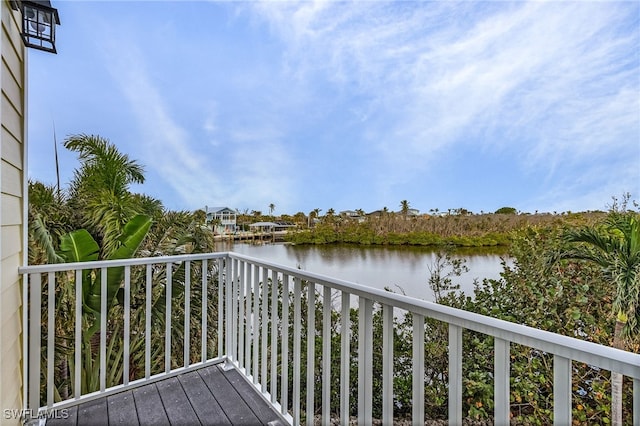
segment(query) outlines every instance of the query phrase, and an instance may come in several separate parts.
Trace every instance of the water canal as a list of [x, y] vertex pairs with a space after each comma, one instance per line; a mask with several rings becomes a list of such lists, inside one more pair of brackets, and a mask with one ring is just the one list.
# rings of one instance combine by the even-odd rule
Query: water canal
[[[292, 267], [382, 289], [388, 287], [397, 292], [403, 291], [407, 295], [426, 300], [434, 300], [427, 283], [430, 274], [429, 267], [434, 265], [437, 249], [426, 247], [387, 246], [325, 245], [309, 245], [269, 244], [255, 245], [243, 243], [225, 243], [218, 244], [217, 251], [232, 251]], [[453, 277], [454, 284], [459, 284], [466, 295], [473, 295], [474, 280], [481, 280], [485, 278], [498, 278], [502, 269], [501, 260], [507, 256], [506, 247], [492, 248], [458, 249], [452, 253], [455, 258], [464, 258], [469, 271], [458, 277]]]

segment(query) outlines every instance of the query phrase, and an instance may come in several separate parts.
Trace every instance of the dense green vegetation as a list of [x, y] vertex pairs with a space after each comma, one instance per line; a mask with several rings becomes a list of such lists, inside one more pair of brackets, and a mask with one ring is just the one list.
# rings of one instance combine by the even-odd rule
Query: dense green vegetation
[[319, 244], [346, 243], [366, 245], [401, 245], [479, 247], [484, 246], [505, 246], [509, 245], [513, 231], [529, 226], [552, 226], [588, 224], [602, 218], [604, 214], [599, 212], [557, 215], [545, 214], [512, 214], [508, 213], [480, 214], [461, 213], [456, 211], [443, 215], [404, 216], [400, 213], [382, 211], [379, 215], [371, 216], [364, 219], [352, 219], [338, 216], [326, 215], [312, 227], [292, 232], [287, 235], [287, 240], [296, 244]]

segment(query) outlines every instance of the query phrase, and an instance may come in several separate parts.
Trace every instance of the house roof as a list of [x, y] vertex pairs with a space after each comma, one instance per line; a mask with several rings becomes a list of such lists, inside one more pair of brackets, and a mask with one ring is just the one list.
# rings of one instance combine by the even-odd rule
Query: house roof
[[206, 213], [218, 213], [226, 210], [237, 214], [239, 212], [235, 209], [234, 209], [227, 207], [205, 207], [206, 211]]

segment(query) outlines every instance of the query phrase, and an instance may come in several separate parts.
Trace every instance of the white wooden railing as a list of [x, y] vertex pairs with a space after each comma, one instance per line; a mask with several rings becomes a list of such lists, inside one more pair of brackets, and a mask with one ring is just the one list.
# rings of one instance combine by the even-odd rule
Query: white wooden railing
[[[42, 413], [76, 404], [218, 362], [238, 368], [291, 424], [313, 424], [315, 412], [320, 415], [322, 424], [328, 424], [331, 416], [340, 416], [340, 424], [348, 424], [351, 404], [357, 402], [358, 424], [372, 424], [373, 378], [373, 351], [382, 354], [382, 424], [392, 424], [394, 406], [393, 337], [393, 316], [410, 314], [413, 322], [412, 397], [412, 424], [424, 424], [425, 362], [424, 358], [425, 318], [432, 318], [448, 324], [448, 371], [448, 411], [450, 424], [461, 424], [463, 416], [462, 330], [470, 330], [494, 337], [494, 424], [508, 425], [510, 421], [510, 348], [512, 343], [526, 346], [553, 356], [553, 418], [556, 425], [572, 424], [572, 362], [584, 363], [605, 370], [621, 373], [633, 381], [633, 424], [640, 424], [640, 355], [332, 278], [233, 253], [204, 254], [109, 261], [31, 266], [19, 269], [24, 276], [23, 307], [25, 368], [24, 387], [25, 412]], [[82, 280], [83, 271], [90, 271], [93, 277], [102, 277], [102, 295], [106, 294], [107, 270], [115, 267], [124, 267], [122, 310], [122, 378], [118, 384], [107, 386], [107, 343], [111, 318], [107, 316], [108, 301], [102, 296], [100, 314], [92, 318], [99, 323], [96, 361], [99, 365], [99, 382], [96, 390], [83, 392], [81, 382], [83, 358], [82, 337], [89, 326], [83, 301], [83, 287], [72, 284]], [[56, 299], [74, 307], [68, 313], [73, 326], [72, 347], [68, 347], [69, 393], [62, 401], [56, 392], [55, 360], [61, 337], [56, 335]], [[160, 367], [152, 362], [153, 311], [159, 306], [164, 310], [164, 364]], [[357, 356], [357, 395], [352, 395], [350, 389], [350, 366], [352, 361], [350, 311], [352, 307], [358, 307]], [[382, 309], [382, 347], [373, 347], [374, 303]], [[130, 362], [134, 351], [144, 351], [144, 372], [132, 372]], [[177, 327], [191, 332], [181, 334], [182, 356], [172, 347], [172, 330]], [[131, 330], [131, 317], [136, 312], [144, 312], [144, 330]], [[144, 287], [144, 306], [132, 306], [132, 284], [140, 291]], [[339, 369], [339, 396], [331, 394], [331, 369]], [[306, 401], [301, 401], [301, 385], [306, 377], [306, 383], [320, 383], [319, 399], [314, 396], [314, 386], [306, 386]], [[179, 308], [185, 317], [176, 318], [174, 296], [178, 284], [181, 294]], [[340, 344], [331, 346], [331, 326], [341, 331]], [[189, 271], [179, 283], [174, 280], [173, 273], [182, 267]], [[66, 299], [59, 299], [62, 283], [73, 286]], [[331, 398], [339, 398], [339, 413], [330, 413]], [[139, 339], [144, 332], [144, 346], [131, 347], [132, 336]], [[331, 365], [331, 354], [338, 351], [341, 365]], [[321, 346], [319, 368], [315, 362], [317, 340]], [[144, 276], [144, 284], [133, 282], [132, 275]], [[192, 270], [200, 271], [198, 282], [192, 282]], [[195, 305], [206, 315], [194, 317]], [[321, 326], [303, 327], [303, 321]], [[318, 303], [320, 309], [305, 309]]]

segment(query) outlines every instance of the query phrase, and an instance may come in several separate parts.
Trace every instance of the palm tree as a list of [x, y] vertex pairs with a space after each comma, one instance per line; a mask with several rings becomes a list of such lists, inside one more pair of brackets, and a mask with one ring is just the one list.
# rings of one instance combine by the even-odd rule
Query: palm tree
[[275, 209], [275, 205], [274, 203], [270, 203], [268, 207], [269, 207], [270, 216], [273, 216], [273, 212]]
[[[640, 216], [634, 212], [614, 209], [607, 218], [603, 226], [597, 227], [586, 227], [581, 229], [566, 231], [565, 240], [573, 246], [569, 249], [560, 254], [560, 258], [571, 259], [580, 259], [595, 263], [600, 266], [605, 277], [615, 285], [615, 294], [612, 305], [616, 319], [613, 342], [613, 347], [625, 350], [625, 338], [640, 331]], [[612, 425], [622, 425], [622, 375], [612, 372]]]
[[89, 232], [99, 240], [101, 248], [101, 258], [108, 258], [118, 249], [120, 236], [125, 226], [140, 210], [129, 189], [130, 184], [144, 182], [143, 167], [118, 150], [116, 146], [103, 137], [91, 135], [80, 134], [68, 137], [63, 144], [66, 148], [79, 153], [80, 167], [75, 171], [69, 192], [69, 206], [80, 215], [81, 225], [88, 228]]
[[401, 212], [402, 214], [405, 219], [406, 219], [407, 216], [410, 209], [410, 204], [407, 200], [403, 200], [400, 202]]

